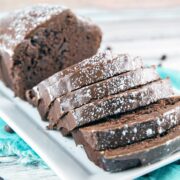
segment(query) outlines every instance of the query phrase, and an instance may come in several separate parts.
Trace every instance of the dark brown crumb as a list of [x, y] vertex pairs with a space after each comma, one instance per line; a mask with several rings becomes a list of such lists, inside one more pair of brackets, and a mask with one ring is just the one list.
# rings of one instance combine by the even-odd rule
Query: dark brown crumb
[[[14, 131], [10, 126], [6, 125], [5, 124], [4, 129], [5, 131], [12, 134], [13, 132], [14, 134]], [[0, 178], [0, 180], [1, 180], [1, 179]]]

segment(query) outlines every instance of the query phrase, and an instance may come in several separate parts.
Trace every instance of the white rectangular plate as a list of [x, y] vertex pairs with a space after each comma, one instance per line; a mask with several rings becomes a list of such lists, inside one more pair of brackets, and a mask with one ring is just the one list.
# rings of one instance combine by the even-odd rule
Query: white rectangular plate
[[13, 96], [13, 92], [7, 88], [0, 82], [0, 116], [34, 149], [57, 175], [63, 180], [91, 180], [98, 180], [102, 179], [105, 180], [112, 179], [110, 180], [129, 179], [136, 178], [157, 169], [173, 162], [180, 158], [180, 152], [177, 153], [161, 161], [151, 165], [143, 167], [133, 169], [117, 173], [109, 173], [104, 171], [93, 164], [86, 156], [85, 152], [80, 146], [76, 147], [74, 141], [70, 138], [63, 137], [59, 132], [50, 131], [46, 130], [47, 123], [42, 121], [36, 109], [27, 103]]

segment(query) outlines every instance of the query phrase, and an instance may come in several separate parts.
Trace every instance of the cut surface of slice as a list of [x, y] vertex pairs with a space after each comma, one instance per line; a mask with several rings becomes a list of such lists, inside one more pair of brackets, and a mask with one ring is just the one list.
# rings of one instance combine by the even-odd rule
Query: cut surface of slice
[[90, 146], [86, 145], [84, 147], [87, 154], [90, 160], [92, 161], [98, 166], [102, 168], [107, 171], [114, 172], [116, 172], [136, 167], [152, 164], [161, 160], [179, 151], [180, 149], [180, 126], [178, 126], [168, 131], [168, 133], [163, 136], [159, 136], [155, 138], [149, 139], [124, 147], [122, 147], [110, 150], [101, 151], [97, 151], [91, 148]]
[[104, 118], [104, 122], [100, 122], [99, 124], [92, 125], [74, 130], [73, 136], [77, 144], [89, 144], [92, 149], [99, 150], [111, 149], [124, 146], [138, 142], [143, 140], [161, 135], [165, 133], [170, 129], [180, 124], [180, 96], [174, 97], [157, 101], [157, 102], [145, 107], [143, 107], [123, 115], [118, 115], [114, 117]]

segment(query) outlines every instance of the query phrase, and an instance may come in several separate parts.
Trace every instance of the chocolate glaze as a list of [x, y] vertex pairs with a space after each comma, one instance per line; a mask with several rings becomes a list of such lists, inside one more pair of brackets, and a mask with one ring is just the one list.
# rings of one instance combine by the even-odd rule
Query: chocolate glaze
[[106, 80], [93, 84], [69, 93], [56, 99], [51, 105], [48, 116], [48, 120], [53, 121], [56, 119], [61, 117], [70, 110], [77, 108], [85, 104], [87, 104], [97, 99], [101, 99], [110, 95], [116, 94], [141, 85], [157, 80], [160, 78], [156, 70], [155, 66], [153, 66], [149, 68], [142, 68], [115, 76]]
[[134, 89], [121, 93], [107, 97], [101, 100], [97, 100], [93, 102], [76, 109], [69, 111], [67, 115], [63, 116], [60, 120], [58, 119], [54, 122], [53, 126], [57, 125], [57, 129], [65, 128], [66, 129], [70, 132], [77, 127], [94, 122], [98, 122], [101, 118], [111, 115], [122, 113], [144, 106], [148, 105], [159, 100], [170, 96], [173, 95], [173, 91], [171, 87], [169, 79], [164, 79], [166, 80], [161, 80], [153, 82], [143, 86], [136, 89]]
[[84, 148], [90, 160], [92, 161], [98, 166], [104, 169], [104, 170], [112, 172], [116, 172], [136, 167], [153, 164], [154, 163], [163, 159], [168, 156], [172, 155], [174, 153], [179, 151], [180, 149], [180, 126], [177, 126], [169, 131], [168, 133], [163, 136], [159, 136], [155, 138], [149, 139], [130, 145], [127, 146], [109, 150], [101, 151], [97, 151], [91, 148], [88, 144], [84, 145]]
[[[77, 144], [84, 144], [84, 140], [92, 149], [99, 150], [105, 150], [105, 149], [121, 147], [141, 141], [150, 138], [158, 136], [163, 134], [170, 129], [180, 124], [180, 97], [173, 98], [161, 100], [155, 103], [126, 114], [122, 115], [118, 115], [114, 117], [110, 117], [103, 120], [99, 124], [93, 125], [78, 129], [73, 131], [73, 136]], [[81, 142], [79, 141], [85, 139]]]
[[[49, 83], [46, 87], [46, 85], [45, 81], [43, 84], [44, 88], [40, 88], [43, 90], [40, 90], [39, 85], [36, 87], [32, 89], [31, 94], [35, 94], [33, 98], [36, 103], [39, 102], [38, 107], [38, 109], [43, 119], [45, 119], [47, 115], [49, 108], [51, 104], [55, 99], [56, 98], [61, 96], [67, 93], [72, 91], [94, 83], [128, 71], [137, 69], [138, 68], [142, 67], [142, 61], [139, 57], [133, 58], [126, 54], [122, 54], [118, 55], [113, 54], [109, 51], [106, 51], [108, 52], [98, 54], [89, 59], [86, 60], [81, 63], [77, 64], [76, 66], [72, 66], [72, 70], [70, 70], [70, 68], [64, 72], [57, 74], [53, 75], [55, 76], [50, 78], [56, 80], [56, 82], [49, 86]], [[42, 87], [42, 82], [41, 85]]]

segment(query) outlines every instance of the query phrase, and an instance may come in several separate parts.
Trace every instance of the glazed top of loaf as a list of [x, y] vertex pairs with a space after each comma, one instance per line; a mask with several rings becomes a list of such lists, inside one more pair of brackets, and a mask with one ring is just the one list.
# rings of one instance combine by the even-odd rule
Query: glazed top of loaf
[[[70, 10], [64, 7], [56, 5], [38, 5], [30, 7], [24, 9], [15, 11], [4, 16], [0, 19], [0, 49], [7, 52], [11, 57], [13, 55], [13, 51], [18, 44], [24, 39], [28, 37], [29, 34], [39, 26], [44, 23], [51, 19], [52, 17], [62, 13], [62, 12], [66, 10], [70, 11]], [[83, 20], [83, 18], [80, 19]]]

